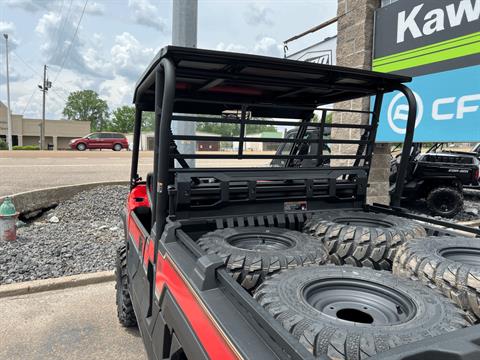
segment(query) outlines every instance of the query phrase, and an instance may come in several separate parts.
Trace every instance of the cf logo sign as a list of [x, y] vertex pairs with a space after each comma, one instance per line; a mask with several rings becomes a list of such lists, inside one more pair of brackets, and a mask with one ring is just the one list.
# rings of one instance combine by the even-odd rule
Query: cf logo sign
[[[387, 115], [389, 124], [391, 128], [395, 133], [400, 134], [406, 134], [406, 129], [408, 117], [408, 105], [405, 97], [402, 93], [398, 93], [391, 101], [389, 106]], [[421, 121], [423, 116], [423, 112], [424, 108], [422, 99], [415, 91], [414, 93], [417, 103], [417, 115], [416, 119], [415, 128], [419, 125]]]

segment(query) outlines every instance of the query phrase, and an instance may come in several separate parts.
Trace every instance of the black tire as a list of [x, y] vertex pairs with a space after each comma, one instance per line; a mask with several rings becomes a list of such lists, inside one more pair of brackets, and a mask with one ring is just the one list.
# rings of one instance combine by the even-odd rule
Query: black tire
[[79, 143], [78, 145], [77, 143], [76, 149], [79, 151], [84, 151], [88, 148], [87, 147], [85, 143]]
[[430, 237], [409, 242], [400, 247], [394, 262], [393, 271], [397, 276], [406, 277], [417, 279], [430, 286], [435, 286], [445, 295], [460, 307], [465, 310], [473, 317], [480, 318], [480, 239], [446, 236], [444, 237]]
[[398, 247], [404, 242], [413, 238], [426, 236], [426, 231], [421, 225], [410, 220], [385, 214], [343, 210], [322, 211], [315, 215], [306, 224], [304, 230], [323, 241], [330, 255], [330, 262], [338, 265], [347, 264], [359, 267], [368, 267], [381, 270], [390, 270]]
[[121, 151], [123, 147], [122, 146], [121, 144], [117, 143], [118, 144], [114, 144], [113, 149], [115, 151]]
[[137, 322], [130, 296], [128, 288], [127, 263], [126, 254], [126, 246], [123, 245], [117, 249], [116, 264], [116, 286], [115, 284], [116, 292], [117, 316], [121, 325], [125, 327], [133, 327], [137, 325]]
[[398, 346], [439, 335], [465, 327], [469, 324], [461, 311], [441, 295], [417, 282], [395, 278], [391, 273], [364, 268], [360, 269], [349, 266], [328, 266], [306, 267], [281, 272], [267, 279], [255, 292], [254, 297], [264, 308], [292, 334], [316, 357], [340, 360], [360, 360], [391, 349]]
[[198, 245], [208, 253], [218, 254], [224, 261], [227, 268], [235, 279], [247, 290], [251, 290], [261, 283], [267, 274], [271, 274], [283, 269], [313, 264], [324, 264], [327, 260], [328, 254], [323, 245], [311, 236], [295, 231], [279, 228], [257, 227], [239, 227], [214, 231], [203, 236], [198, 241]]
[[431, 213], [436, 216], [440, 216], [444, 217], [449, 218], [453, 217], [460, 212], [463, 208], [464, 199], [461, 191], [452, 187], [439, 187], [430, 191], [428, 195], [426, 200], [427, 206]]

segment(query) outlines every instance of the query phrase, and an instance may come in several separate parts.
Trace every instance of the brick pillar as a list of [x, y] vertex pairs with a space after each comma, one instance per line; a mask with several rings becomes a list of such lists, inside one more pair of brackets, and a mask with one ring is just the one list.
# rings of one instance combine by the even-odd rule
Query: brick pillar
[[53, 150], [56, 150], [54, 151], [58, 150], [58, 137], [56, 136], [54, 136], [52, 137], [53, 141]]
[[[372, 62], [374, 12], [380, 5], [380, 0], [338, 0], [338, 14], [340, 18], [337, 25], [338, 32], [337, 41], [337, 65], [370, 70]], [[389, 145], [377, 144], [374, 150], [369, 181], [368, 200], [369, 204], [374, 202], [388, 204], [390, 200], [388, 192], [388, 176], [390, 168], [390, 162]], [[368, 124], [369, 116], [349, 113], [334, 113], [334, 122], [347, 123]], [[337, 104], [337, 108], [366, 110], [370, 110], [370, 101], [367, 97]], [[359, 139], [359, 130], [353, 129], [334, 129], [332, 131], [332, 138], [343, 139]], [[344, 144], [334, 146], [336, 153], [354, 154], [357, 146]], [[336, 161], [334, 165], [345, 165], [352, 162], [346, 161]]]

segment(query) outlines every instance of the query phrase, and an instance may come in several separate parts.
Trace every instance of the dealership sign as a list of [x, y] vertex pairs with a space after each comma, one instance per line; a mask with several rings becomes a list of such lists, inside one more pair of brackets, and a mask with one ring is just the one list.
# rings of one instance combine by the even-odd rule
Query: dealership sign
[[[376, 11], [375, 46], [373, 68], [376, 71], [413, 76], [413, 81], [409, 85], [414, 92], [418, 105], [418, 111], [415, 135], [415, 141], [425, 142], [436, 141], [444, 142], [453, 141], [475, 142], [480, 140], [480, 0], [423, 0], [402, 0]], [[386, 142], [400, 141], [404, 138], [408, 110], [405, 97], [398, 93], [393, 93], [385, 97], [377, 139]]]

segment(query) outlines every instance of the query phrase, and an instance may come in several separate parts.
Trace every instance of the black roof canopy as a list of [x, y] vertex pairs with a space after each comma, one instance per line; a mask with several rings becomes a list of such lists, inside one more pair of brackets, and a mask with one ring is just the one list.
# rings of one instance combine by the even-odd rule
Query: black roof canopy
[[170, 59], [176, 67], [176, 87], [174, 113], [218, 114], [227, 109], [238, 109], [238, 105], [247, 104], [253, 116], [293, 117], [300, 116], [302, 112], [312, 110], [319, 106], [366, 96], [375, 95], [379, 92], [389, 92], [397, 89], [399, 84], [412, 80], [407, 77], [348, 68], [263, 56], [190, 48], [169, 46], [162, 48], [137, 83], [134, 96], [134, 103], [142, 105], [143, 109], [153, 111], [154, 107], [155, 70], [163, 58]]

